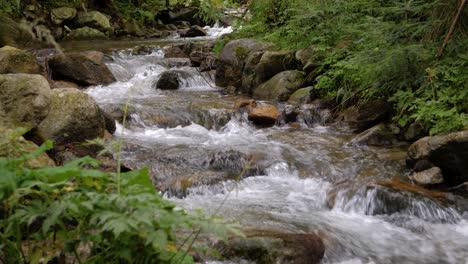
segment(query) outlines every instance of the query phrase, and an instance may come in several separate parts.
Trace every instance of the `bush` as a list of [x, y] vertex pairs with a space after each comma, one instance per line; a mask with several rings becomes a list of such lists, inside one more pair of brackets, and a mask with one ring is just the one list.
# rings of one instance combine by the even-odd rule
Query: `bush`
[[[109, 174], [93, 169], [98, 165], [96, 160], [86, 157], [71, 162], [63, 166], [32, 169], [23, 167], [25, 161], [51, 148], [52, 144], [47, 142], [34, 152], [17, 159], [0, 159], [0, 260], [4, 263], [45, 263], [53, 259], [73, 259], [79, 263], [193, 263], [193, 259], [187, 253], [200, 232], [214, 233], [225, 239], [230, 232], [237, 232], [236, 226], [223, 224], [209, 217], [189, 215], [156, 193], [150, 181], [147, 169], [128, 172], [121, 175]], [[180, 234], [189, 233], [185, 244], [181, 243]]]
[[467, 44], [468, 12], [466, 7], [446, 52], [440, 61], [436, 60], [435, 56], [451, 24], [460, 2], [456, 0], [404, 1], [352, 0], [347, 1], [295, 0], [289, 1], [273, 0], [260, 0], [251, 2], [252, 20], [242, 24], [235, 37], [253, 37], [272, 42], [285, 49], [292, 50], [312, 46], [317, 56], [317, 77], [313, 83], [318, 93], [325, 97], [336, 99], [338, 103], [364, 101], [376, 98], [384, 98], [394, 102], [395, 118], [403, 127], [420, 120], [433, 135], [468, 128], [466, 101], [467, 103], [466, 59], [468, 52]]

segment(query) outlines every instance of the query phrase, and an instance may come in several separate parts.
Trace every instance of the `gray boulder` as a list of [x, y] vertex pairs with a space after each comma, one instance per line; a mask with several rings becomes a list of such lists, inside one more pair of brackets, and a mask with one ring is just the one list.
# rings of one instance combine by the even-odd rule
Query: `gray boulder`
[[19, 49], [9, 46], [5, 46], [0, 49], [0, 74], [13, 73], [21, 73], [36, 74], [40, 74], [41, 70], [40, 66], [38, 63], [36, 58], [31, 54], [29, 54]]
[[237, 88], [240, 88], [242, 84], [242, 77], [244, 68], [246, 61], [250, 54], [261, 51], [272, 50], [274, 46], [270, 43], [263, 42], [253, 39], [240, 39], [229, 42], [222, 50], [216, 64], [217, 72], [216, 70], [215, 82], [217, 86], [224, 87], [233, 86]]
[[441, 169], [437, 167], [432, 167], [432, 168], [418, 172], [413, 173], [409, 178], [415, 182], [420, 185], [430, 185], [439, 184], [443, 182], [443, 177]]
[[299, 71], [284, 71], [274, 76], [273, 78], [254, 89], [253, 96], [256, 99], [266, 100], [287, 101], [292, 94], [299, 89], [303, 85], [304, 81], [304, 73]]
[[38, 128], [40, 133], [47, 139], [53, 140], [58, 145], [67, 143], [80, 142], [103, 137], [106, 126], [103, 113], [93, 98], [87, 94], [77, 89], [68, 88], [58, 89], [53, 90], [51, 106], [49, 113], [45, 119], [40, 124]]
[[290, 104], [307, 104], [311, 102], [312, 96], [311, 96], [313, 89], [313, 87], [305, 87], [307, 88], [302, 88], [296, 91], [289, 97], [288, 102]]
[[408, 165], [413, 166], [420, 160], [428, 160], [441, 169], [445, 182], [451, 185], [459, 184], [468, 181], [468, 130], [463, 130], [465, 131], [456, 132], [446, 135], [427, 137], [422, 138], [411, 145], [408, 150]]
[[157, 89], [166, 90], [175, 90], [179, 88], [181, 82], [181, 78], [187, 78], [188, 76], [187, 72], [186, 72], [179, 70], [170, 70], [162, 73], [159, 78], [158, 81], [153, 84], [153, 87]]
[[42, 75], [20, 74], [7, 74], [5, 75], [0, 75], [0, 112], [12, 119], [19, 122], [26, 123], [28, 126], [33, 127], [37, 126], [47, 115], [49, 111], [51, 100], [51, 96], [52, 92], [46, 79]]
[[94, 52], [81, 52], [79, 53], [70, 53], [53, 55], [49, 57], [48, 63], [54, 79], [64, 80], [68, 80], [83, 86], [106, 84], [109, 84], [116, 81], [116, 80], [112, 73], [102, 61], [102, 53]]

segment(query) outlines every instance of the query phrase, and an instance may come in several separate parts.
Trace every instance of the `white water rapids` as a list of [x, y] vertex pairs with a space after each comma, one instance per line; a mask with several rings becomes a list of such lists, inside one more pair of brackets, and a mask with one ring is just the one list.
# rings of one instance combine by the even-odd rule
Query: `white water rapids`
[[[109, 106], [128, 103], [133, 110], [130, 124], [126, 129], [119, 125], [116, 135], [125, 139], [131, 146], [124, 151], [124, 160], [155, 169], [161, 157], [178, 162], [172, 169], [173, 175], [188, 173], [204, 175], [203, 158], [214, 153], [233, 151], [258, 157], [266, 169], [260, 174], [242, 179], [238, 184], [231, 180], [222, 181], [208, 185], [200, 185], [189, 188], [184, 195], [179, 197], [166, 194], [167, 198], [189, 211], [201, 208], [208, 213], [215, 208], [229, 195], [220, 213], [226, 219], [238, 221], [247, 227], [263, 228], [296, 233], [318, 233], [324, 240], [326, 251], [323, 263], [468, 263], [468, 213], [456, 203], [441, 201], [437, 199], [389, 189], [376, 183], [380, 180], [389, 180], [398, 175], [404, 176], [405, 171], [399, 159], [391, 159], [392, 155], [400, 150], [362, 147], [349, 144], [350, 134], [334, 127], [325, 127], [317, 124], [294, 129], [288, 126], [276, 126], [272, 128], [258, 129], [253, 126], [241, 114], [233, 114], [231, 110], [237, 97], [222, 95], [219, 89], [214, 88], [209, 74], [202, 75], [195, 67], [173, 67], [164, 56], [163, 49], [156, 49], [152, 54], [140, 56], [127, 52], [115, 52], [108, 65], [119, 81], [111, 85], [92, 87], [87, 90], [104, 109]], [[171, 68], [187, 71], [189, 77], [184, 80], [181, 89], [174, 91], [163, 91], [152, 88], [152, 83], [158, 80], [160, 73]], [[164, 127], [159, 123], [161, 115], [172, 122]], [[334, 203], [329, 203], [329, 193], [335, 193]], [[214, 36], [225, 29], [218, 29], [210, 31]]]

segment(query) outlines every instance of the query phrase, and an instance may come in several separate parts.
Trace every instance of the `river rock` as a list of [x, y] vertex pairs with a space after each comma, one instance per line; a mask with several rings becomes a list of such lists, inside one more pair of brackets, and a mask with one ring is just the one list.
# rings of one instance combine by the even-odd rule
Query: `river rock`
[[305, 87], [307, 88], [303, 88], [299, 89], [296, 91], [289, 97], [288, 102], [289, 104], [293, 104], [297, 105], [302, 104], [307, 104], [311, 102], [313, 89], [315, 88], [311, 87]]
[[259, 62], [255, 67], [254, 72], [254, 78], [253, 87], [256, 87], [261, 84], [267, 81], [277, 74], [284, 71], [293, 70], [297, 68], [298, 64], [295, 58], [294, 52], [286, 51], [267, 51], [263, 53], [263, 54]]
[[64, 22], [66, 21], [70, 21], [75, 18], [77, 14], [77, 10], [75, 8], [65, 7], [61, 7], [59, 8], [55, 8], [50, 11], [50, 16], [52, 23], [56, 25], [60, 25]]
[[223, 48], [216, 63], [217, 72], [216, 70], [215, 82], [217, 86], [224, 87], [233, 86], [239, 89], [242, 85], [242, 76], [245, 63], [250, 54], [261, 51], [269, 50], [273, 49], [273, 45], [270, 43], [263, 42], [253, 39], [240, 39], [231, 41]]
[[234, 108], [237, 112], [238, 111], [244, 108], [249, 111], [253, 110], [257, 105], [256, 101], [253, 99], [238, 99], [240, 100], [236, 100]]
[[242, 84], [240, 88], [240, 92], [250, 95], [253, 93], [253, 89], [257, 87], [258, 86], [256, 83], [255, 76], [255, 71], [256, 67], [260, 61], [265, 51], [261, 51], [257, 52], [254, 52], [250, 54], [249, 55], [246, 59], [242, 74]]
[[41, 71], [40, 66], [34, 56], [23, 51], [19, 49], [9, 46], [5, 46], [0, 49], [0, 74], [11, 73], [21, 73], [36, 74], [40, 74]]
[[191, 27], [192, 26], [190, 22], [186, 21], [177, 21], [173, 23], [175, 24], [174, 25], [179, 29], [187, 29]]
[[96, 11], [88, 11], [90, 12], [86, 12], [78, 14], [78, 16], [76, 20], [77, 25], [81, 27], [89, 27], [97, 29], [104, 32], [108, 32], [112, 30], [109, 19], [107, 16], [100, 12]]
[[203, 36], [207, 36], [208, 34], [203, 28], [197, 25], [193, 25], [195, 26], [192, 26], [187, 30], [181, 32], [180, 35], [182, 37], [186, 38]]
[[391, 131], [387, 126], [383, 124], [379, 124], [361, 133], [352, 139], [352, 143], [361, 145], [376, 146], [388, 146], [393, 144], [397, 142], [396, 138]]
[[290, 263], [301, 264], [310, 264], [319, 263], [323, 257], [325, 252], [325, 247], [321, 239], [318, 235], [314, 234], [275, 233], [268, 231], [256, 231], [252, 234], [248, 234], [246, 238], [233, 238], [225, 242], [218, 242], [215, 246], [223, 257], [228, 258], [241, 258], [261, 264], [279, 263], [280, 264]]
[[55, 81], [52, 81], [51, 87], [52, 89], [63, 88], [74, 88], [78, 89], [79, 87], [78, 85], [72, 82], [65, 81], [59, 80]]
[[437, 167], [432, 167], [432, 168], [425, 170], [417, 172], [414, 172], [409, 178], [418, 184], [423, 185], [430, 185], [439, 184], [443, 182], [443, 177], [441, 169]]
[[47, 115], [50, 109], [51, 97], [52, 92], [46, 79], [42, 75], [20, 74], [7, 74], [3, 75], [0, 75], [0, 112], [6, 115], [13, 120], [26, 123], [28, 126], [33, 127], [37, 126]]
[[76, 29], [75, 29], [65, 35], [65, 39], [70, 40], [89, 40], [102, 39], [106, 39], [107, 37], [104, 33], [96, 29], [88, 27], [84, 27]]
[[167, 90], [175, 90], [179, 88], [180, 86], [179, 71], [172, 70], [163, 72], [156, 83], [155, 87], [156, 89]]
[[75, 142], [83, 142], [86, 140], [90, 140], [103, 137], [105, 128], [105, 119], [99, 107], [91, 96], [77, 89], [66, 88], [64, 89], [57, 89], [53, 90], [51, 106], [50, 112], [44, 120], [39, 125], [39, 130], [46, 139], [54, 140], [57, 145]]
[[349, 126], [354, 132], [361, 132], [381, 122], [386, 120], [388, 118], [391, 107], [387, 101], [383, 100], [376, 100], [367, 102], [361, 105], [349, 107], [343, 112], [339, 115], [338, 120], [343, 122]]
[[408, 155], [409, 159], [407, 163], [412, 166], [419, 160], [425, 159], [431, 162], [437, 167], [441, 168], [444, 177], [444, 181], [451, 185], [455, 185], [468, 181], [468, 130], [463, 130], [465, 131], [456, 132], [445, 135], [425, 137], [417, 141], [410, 146], [408, 150]]
[[48, 63], [54, 79], [61, 79], [68, 80], [83, 86], [106, 84], [109, 84], [116, 81], [114, 76], [102, 61], [102, 53], [100, 57], [97, 52], [82, 52], [80, 53], [70, 53], [53, 55], [49, 57]]
[[21, 46], [33, 43], [34, 41], [32, 36], [25, 28], [21, 26], [21, 24], [16, 22], [3, 13], [0, 17], [0, 48], [6, 45], [15, 46]]
[[284, 71], [274, 76], [273, 78], [254, 89], [253, 96], [255, 99], [268, 100], [285, 101], [289, 99], [290, 95], [296, 91], [303, 85], [304, 79], [304, 73], [299, 71]]
[[406, 141], [415, 141], [422, 138], [422, 137], [427, 136], [427, 131], [424, 126], [421, 122], [417, 122], [410, 124], [406, 130], [403, 136]]
[[254, 123], [254, 124], [262, 126], [273, 126], [278, 120], [280, 116], [280, 113], [276, 106], [266, 104], [264, 105], [260, 105], [255, 107], [248, 115], [248, 119]]
[[[0, 114], [0, 157], [12, 159], [13, 158], [18, 158], [26, 154], [28, 154], [36, 150], [38, 147], [37, 145], [30, 141], [25, 140], [21, 134], [27, 130], [19, 127], [15, 122]], [[26, 167], [32, 168], [36, 168], [55, 165], [54, 161], [44, 152], [36, 157], [29, 159], [25, 164]]]
[[315, 49], [314, 46], [309, 46], [309, 47], [299, 50], [295, 53], [295, 57], [297, 61], [301, 63], [302, 66], [305, 66], [312, 58], [314, 54]]

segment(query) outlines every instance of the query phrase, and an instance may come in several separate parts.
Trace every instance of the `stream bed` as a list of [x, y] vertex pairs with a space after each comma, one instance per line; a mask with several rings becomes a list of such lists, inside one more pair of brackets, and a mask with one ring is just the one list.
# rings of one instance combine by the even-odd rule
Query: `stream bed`
[[[219, 214], [226, 219], [239, 222], [246, 228], [271, 230], [294, 233], [318, 233], [323, 240], [326, 250], [322, 263], [468, 263], [468, 214], [464, 199], [449, 194], [442, 198], [429, 192], [425, 195], [398, 187], [408, 172], [404, 167], [405, 145], [388, 148], [374, 148], [352, 144], [352, 134], [340, 126], [324, 126], [319, 114], [311, 115], [311, 109], [302, 109], [303, 116], [295, 126], [283, 123], [270, 128], [257, 128], [248, 121], [245, 114], [236, 110], [234, 105], [242, 96], [226, 95], [214, 85], [212, 73], [202, 73], [196, 68], [164, 58], [164, 49], [155, 46], [150, 54], [136, 56], [129, 47], [133, 43], [125, 43], [110, 54], [107, 64], [119, 81], [110, 85], [91, 87], [86, 92], [94, 97], [104, 110], [111, 112], [126, 104], [130, 105], [129, 118], [125, 128], [120, 123], [115, 136], [125, 139], [123, 162], [135, 168], [148, 167], [155, 176], [155, 184], [165, 197], [188, 211], [201, 209], [210, 214], [223, 203]], [[161, 73], [171, 68], [187, 72], [180, 89], [165, 91], [153, 88]], [[169, 42], [183, 41], [171, 38]], [[278, 105], [282, 110], [287, 105]]]

